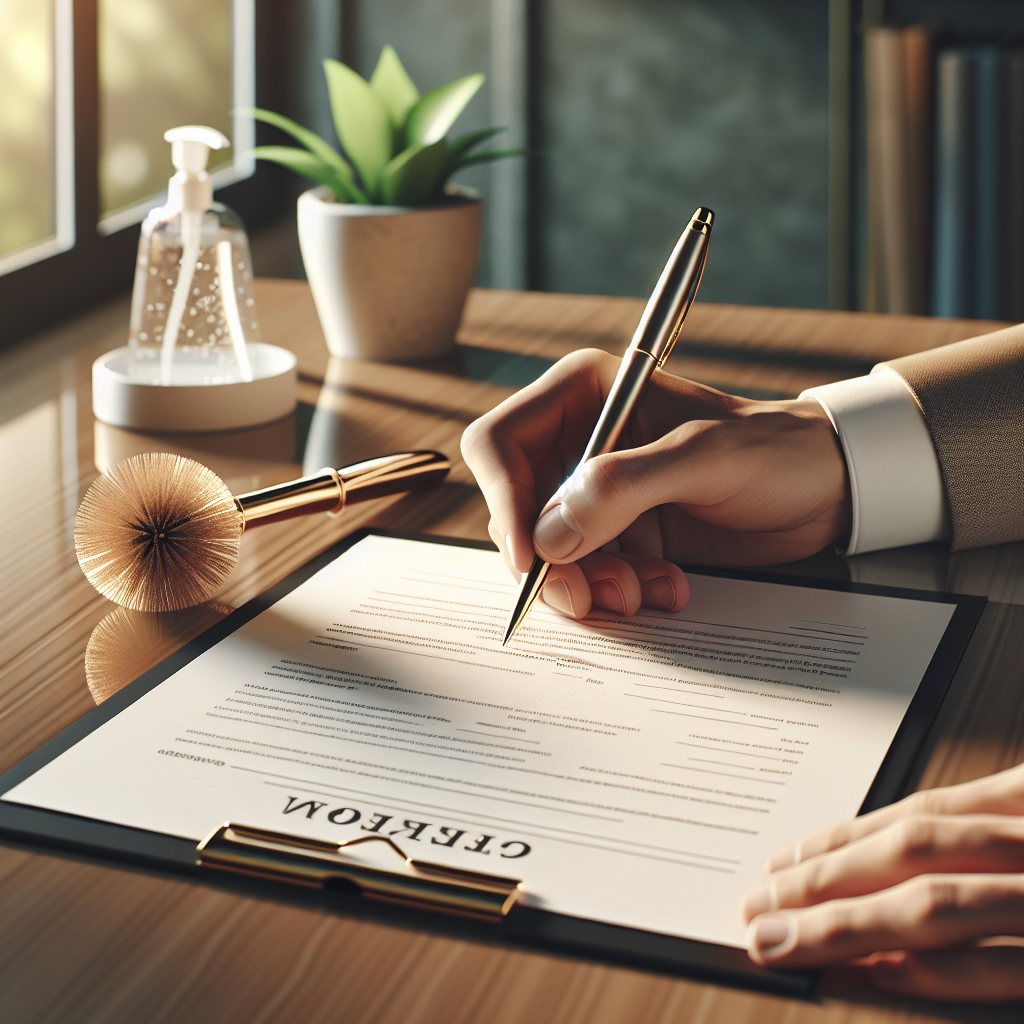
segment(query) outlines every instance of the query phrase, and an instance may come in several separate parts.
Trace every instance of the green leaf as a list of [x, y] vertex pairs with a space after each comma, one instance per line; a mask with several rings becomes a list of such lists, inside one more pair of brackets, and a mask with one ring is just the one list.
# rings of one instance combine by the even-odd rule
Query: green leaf
[[257, 147], [252, 151], [255, 158], [275, 162], [330, 189], [338, 201], [351, 201], [367, 203], [366, 197], [359, 198], [348, 191], [348, 186], [344, 181], [339, 179], [336, 169], [309, 151], [292, 147], [276, 146]]
[[396, 136], [397, 141], [396, 150], [401, 148], [401, 139], [404, 139], [404, 126], [409, 112], [420, 99], [420, 93], [405, 69], [393, 47], [385, 44], [370, 80], [370, 86], [384, 105], [390, 119], [393, 131], [400, 134]]
[[[239, 111], [248, 114], [258, 120], [276, 127], [290, 134], [313, 154], [333, 169], [346, 187], [337, 199], [347, 198], [353, 201], [364, 203], [368, 200], [355, 183], [354, 177], [351, 167], [332, 146], [315, 133], [283, 115], [257, 108]], [[260, 147], [264, 149], [287, 149], [287, 147]]]
[[449, 129], [484, 82], [486, 76], [478, 73], [466, 76], [425, 94], [410, 111], [406, 124], [406, 141], [407, 145], [420, 144], [429, 145], [443, 138]]
[[344, 159], [333, 147], [314, 132], [300, 125], [289, 118], [271, 111], [255, 108], [238, 112], [249, 114], [258, 120], [276, 127], [291, 135], [313, 153], [323, 160], [340, 168], [350, 169]]
[[446, 181], [457, 169], [466, 165], [469, 151], [487, 139], [507, 130], [503, 128], [490, 128], [462, 135], [447, 143], [447, 151], [443, 174]]
[[448, 181], [450, 177], [460, 169], [471, 165], [480, 164], [508, 157], [519, 156], [530, 156], [534, 154], [527, 150], [511, 149], [509, 150], [490, 150], [477, 154], [466, 154], [455, 157], [449, 157], [445, 164], [442, 175], [442, 185]]
[[341, 62], [326, 58], [323, 62], [334, 123], [343, 149], [358, 173], [364, 187], [371, 198], [376, 198], [376, 188], [380, 171], [392, 156], [392, 139], [390, 119], [384, 105], [365, 80]]
[[484, 141], [509, 129], [502, 127], [494, 127], [472, 132], [460, 136], [447, 142], [449, 158], [459, 157]]
[[455, 172], [464, 167], [514, 156], [533, 156], [538, 154], [531, 151], [519, 149], [510, 149], [508, 150], [490, 150], [476, 154], [464, 154], [453, 157], [450, 152], [441, 176], [440, 188], [444, 185]]
[[380, 192], [383, 202], [390, 205], [407, 206], [427, 206], [435, 199], [442, 183], [441, 178], [445, 156], [445, 140], [441, 139], [429, 146], [415, 144], [391, 160], [383, 169], [380, 176]]
[[481, 153], [468, 155], [461, 158], [452, 169], [450, 173], [463, 167], [488, 162], [509, 157], [534, 155], [529, 151], [520, 149], [510, 149], [508, 150], [489, 150]]

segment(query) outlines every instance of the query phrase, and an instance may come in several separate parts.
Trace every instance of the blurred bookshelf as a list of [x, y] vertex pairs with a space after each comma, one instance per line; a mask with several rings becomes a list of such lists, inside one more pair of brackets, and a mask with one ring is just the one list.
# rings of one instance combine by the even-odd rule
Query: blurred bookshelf
[[829, 305], [834, 308], [983, 319], [1024, 320], [1024, 4], [1016, 0], [829, 0]]

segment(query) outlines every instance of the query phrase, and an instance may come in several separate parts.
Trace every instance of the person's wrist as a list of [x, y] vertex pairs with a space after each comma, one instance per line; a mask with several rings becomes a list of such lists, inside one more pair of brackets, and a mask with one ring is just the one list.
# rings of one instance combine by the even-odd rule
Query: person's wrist
[[[835, 429], [827, 413], [821, 404], [812, 397], [802, 397], [785, 402], [787, 406], [796, 414], [814, 421], [823, 432], [826, 428], [830, 437], [837, 437]], [[836, 447], [838, 457], [842, 458], [841, 448]]]
[[830, 471], [821, 472], [822, 478], [831, 481], [829, 501], [843, 527], [834, 540], [838, 547], [845, 547], [850, 531], [853, 510], [851, 489], [847, 465], [840, 438], [830, 417], [822, 405], [812, 397], [802, 397], [792, 401], [799, 415], [814, 424], [814, 432], [819, 441], [817, 448], [824, 454], [820, 464], [821, 470], [826, 470], [826, 462]]
[[808, 396], [779, 402], [760, 403], [764, 411], [783, 411], [792, 419], [788, 449], [787, 458], [798, 476], [817, 490], [822, 515], [826, 513], [841, 526], [836, 533], [836, 543], [849, 534], [852, 512], [852, 501], [849, 477], [841, 440], [827, 411], [815, 398]]

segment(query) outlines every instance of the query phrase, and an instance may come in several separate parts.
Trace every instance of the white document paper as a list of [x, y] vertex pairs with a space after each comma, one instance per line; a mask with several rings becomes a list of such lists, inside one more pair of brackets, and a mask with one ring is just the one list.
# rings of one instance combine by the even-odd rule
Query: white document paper
[[518, 637], [504, 650], [499, 643], [518, 589], [495, 552], [371, 536], [6, 794], [7, 800], [197, 840], [226, 820], [332, 841], [379, 832], [415, 858], [524, 879], [525, 902], [569, 915], [736, 946], [744, 945], [738, 902], [775, 847], [857, 812], [953, 612], [948, 604], [693, 575], [691, 604], [678, 615], [644, 609], [630, 620], [603, 613], [576, 624], [538, 602]]

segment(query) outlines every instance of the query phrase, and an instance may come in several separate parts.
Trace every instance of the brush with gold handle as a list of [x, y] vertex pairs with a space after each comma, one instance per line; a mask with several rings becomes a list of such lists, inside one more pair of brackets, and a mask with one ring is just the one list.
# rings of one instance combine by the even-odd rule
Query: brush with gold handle
[[175, 454], [153, 453], [130, 457], [94, 482], [83, 499], [75, 522], [75, 546], [79, 563], [92, 586], [115, 603], [137, 611], [171, 611], [196, 606], [214, 596], [236, 564], [242, 532], [251, 527], [318, 512], [338, 513], [350, 504], [430, 486], [443, 480], [450, 467], [449, 459], [436, 451], [416, 451], [385, 456], [338, 469], [326, 468], [313, 475], [233, 497], [222, 479], [202, 464]]

